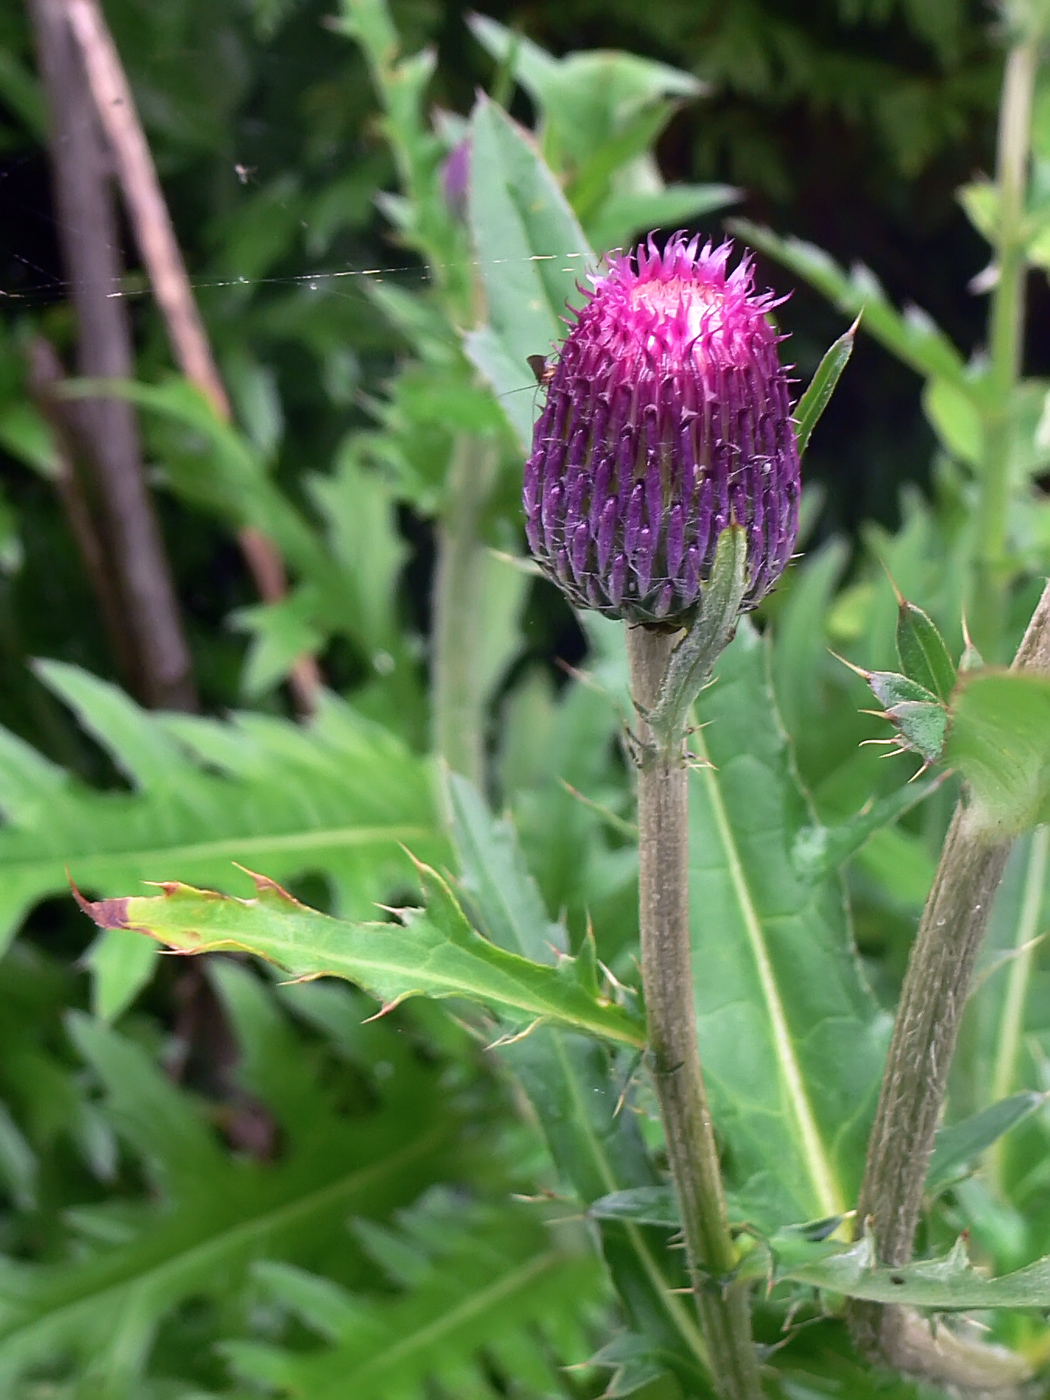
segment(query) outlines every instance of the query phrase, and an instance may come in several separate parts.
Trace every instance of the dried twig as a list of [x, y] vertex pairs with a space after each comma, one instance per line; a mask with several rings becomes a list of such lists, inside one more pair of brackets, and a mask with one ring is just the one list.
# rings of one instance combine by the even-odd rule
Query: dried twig
[[66, 374], [55, 348], [43, 336], [35, 336], [28, 346], [30, 392], [39, 411], [48, 423], [54, 441], [56, 461], [53, 482], [80, 556], [124, 683], [133, 691], [142, 691], [139, 659], [124, 621], [119, 592], [107, 562], [108, 550], [89, 502], [91, 442], [76, 419], [84, 403], [64, 397], [57, 391]]
[[[93, 99], [110, 145], [136, 239], [166, 324], [173, 353], [184, 375], [207, 395], [220, 417], [230, 420], [230, 405], [193, 293], [150, 151], [120, 58], [97, 0], [60, 0], [81, 55]], [[286, 582], [282, 559], [273, 542], [255, 528], [243, 527], [238, 534], [238, 542], [263, 600], [271, 603], [286, 595]], [[297, 661], [290, 679], [298, 708], [307, 713], [314, 709], [321, 678], [315, 658], [306, 654]]]
[[[70, 280], [79, 327], [78, 371], [96, 378], [127, 378], [133, 371], [132, 342], [125, 305], [117, 295], [121, 274], [116, 216], [109, 186], [110, 170], [92, 99], [61, 0], [29, 0], [51, 116], [51, 148], [60, 244]], [[107, 552], [106, 564], [119, 596], [120, 620], [138, 664], [140, 695], [151, 705], [188, 709], [197, 705], [189, 651], [182, 632], [177, 601], [161, 537], [144, 476], [137, 425], [131, 405], [120, 399], [96, 398], [83, 404], [76, 419], [90, 450], [90, 461]]]

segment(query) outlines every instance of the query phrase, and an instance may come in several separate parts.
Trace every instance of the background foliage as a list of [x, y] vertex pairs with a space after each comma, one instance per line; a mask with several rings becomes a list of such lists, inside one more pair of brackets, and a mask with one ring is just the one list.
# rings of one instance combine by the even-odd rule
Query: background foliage
[[[585, 259], [656, 226], [719, 232], [732, 207], [763, 254], [759, 278], [795, 294], [780, 314], [802, 382], [863, 302], [865, 333], [807, 457], [806, 558], [730, 651], [704, 700], [693, 802], [698, 1012], [735, 1219], [790, 1259], [782, 1228], [842, 1212], [853, 1203], [894, 997], [955, 790], [906, 784], [916, 765], [859, 746], [887, 731], [828, 645], [871, 670], [895, 667], [896, 585], [938, 621], [957, 660], [975, 580], [981, 478], [974, 436], [985, 303], [965, 286], [987, 263], [988, 206], [972, 176], [991, 167], [1002, 52], [988, 8], [952, 0], [502, 6], [347, 3], [342, 10], [294, 0], [112, 2], [105, 9], [135, 90], [199, 302], [236, 410], [226, 427], [178, 377], [130, 241], [125, 289], [137, 343], [135, 399], [200, 691], [202, 714], [149, 714], [124, 690], [54, 492], [54, 456], [26, 392], [26, 346], [41, 331], [70, 359], [75, 337], [48, 190], [45, 108], [25, 14], [9, 5], [0, 18], [0, 799], [0, 1001], [0, 1384], [16, 1397], [647, 1395], [706, 1394], [702, 1349], [668, 1237], [658, 1129], [629, 1038], [637, 1008], [598, 969], [633, 987], [636, 884], [629, 774], [618, 741], [627, 688], [616, 629], [578, 622], [520, 560], [519, 465], [536, 398], [525, 355], [548, 352]], [[941, 1252], [965, 1226], [978, 1259], [1004, 1273], [1050, 1252], [1048, 973], [1043, 962], [1048, 852], [1044, 829], [1019, 841], [999, 902], [931, 1186], [924, 1247]], [[245, 865], [356, 929], [381, 906], [419, 904], [419, 876], [404, 848], [450, 876], [442, 933], [479, 927], [495, 945], [483, 976], [515, 976], [514, 955], [542, 963], [550, 1021], [518, 1041], [537, 1004], [487, 993], [478, 1008], [413, 999], [381, 1018], [357, 986], [279, 982], [242, 956], [181, 961], [125, 928], [93, 937], [65, 891], [67, 871], [89, 898], [139, 894], [139, 880], [177, 880], [246, 896]], [[994, 659], [1005, 657], [1032, 608], [1049, 553], [1043, 274], [1029, 282], [1034, 310], [1009, 517], [1010, 608]], [[759, 1315], [774, 1394], [872, 1394], [822, 1293], [788, 1282]], [[441, 573], [468, 499], [473, 708], [483, 792], [439, 781]], [[447, 192], [442, 163], [463, 137], [479, 83], [534, 132], [554, 181], [495, 106], [473, 117], [474, 192]], [[246, 524], [275, 540], [291, 578], [286, 600], [260, 604], [233, 540]], [[285, 680], [301, 651], [317, 653], [330, 693], [307, 723], [297, 722]], [[1024, 1310], [995, 1324], [1036, 1366], [1048, 1361], [1045, 1327]], [[1043, 91], [1036, 120], [1037, 177], [1049, 155]], [[357, 982], [393, 1002], [404, 987], [356, 972]]]

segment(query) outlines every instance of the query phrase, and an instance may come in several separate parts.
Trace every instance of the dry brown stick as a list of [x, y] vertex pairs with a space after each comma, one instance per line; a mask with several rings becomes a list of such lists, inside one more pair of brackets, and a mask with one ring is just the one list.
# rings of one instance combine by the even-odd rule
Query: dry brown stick
[[62, 396], [60, 389], [66, 373], [56, 350], [45, 337], [37, 335], [30, 342], [28, 348], [30, 394], [49, 426], [55, 446], [55, 473], [53, 481], [95, 598], [123, 682], [135, 693], [142, 689], [140, 661], [124, 623], [118, 587], [107, 563], [108, 550], [95, 520], [82, 477], [92, 444], [76, 420], [83, 403]]
[[[118, 52], [97, 0], [61, 0], [84, 64], [93, 98], [110, 146], [139, 248], [166, 325], [173, 353], [185, 377], [203, 391], [224, 421], [231, 420], [230, 404], [192, 290], [157, 173]], [[242, 527], [237, 539], [261, 597], [268, 602], [278, 601], [287, 591], [282, 557], [271, 540], [254, 527]], [[315, 707], [321, 678], [315, 657], [305, 654], [296, 663], [289, 680], [299, 709], [309, 714]]]
[[[868, 1152], [858, 1211], [858, 1230], [871, 1227], [880, 1263], [897, 1268], [910, 1260], [922, 1205], [926, 1176], [962, 1015], [971, 986], [973, 969], [1012, 843], [979, 826], [965, 796], [956, 808], [907, 968]], [[851, 1332], [860, 1350], [899, 1369], [946, 1383], [989, 1390], [1013, 1388], [1028, 1372], [1022, 1360], [1004, 1352], [959, 1341], [943, 1328], [935, 1333], [921, 1316], [903, 1308], [855, 1301], [849, 1307]], [[1012, 665], [1050, 675], [1050, 587], [1046, 585]]]
[[[59, 239], [78, 322], [78, 370], [83, 376], [126, 379], [133, 371], [132, 342], [125, 305], [117, 295], [122, 273], [115, 211], [109, 184], [111, 172], [92, 99], [61, 0], [29, 0], [51, 117], [51, 148]], [[183, 635], [175, 591], [144, 474], [137, 425], [131, 405], [120, 399], [96, 398], [83, 404], [77, 420], [90, 444], [100, 516], [108, 545], [107, 565], [119, 591], [122, 620], [139, 664], [140, 696], [150, 705], [186, 709], [197, 706], [189, 651]]]

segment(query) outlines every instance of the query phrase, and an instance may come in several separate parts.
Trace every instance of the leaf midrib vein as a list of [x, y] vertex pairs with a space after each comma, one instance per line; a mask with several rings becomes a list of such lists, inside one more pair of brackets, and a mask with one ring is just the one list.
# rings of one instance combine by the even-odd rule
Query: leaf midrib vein
[[822, 1215], [840, 1215], [845, 1209], [843, 1196], [826, 1155], [793, 1046], [791, 1036], [764, 940], [761, 922], [753, 903], [740, 856], [711, 762], [701, 735], [698, 731], [694, 738], [694, 747], [707, 764], [700, 770], [706, 786], [726, 858], [727, 867], [741, 913], [770, 1021], [777, 1061], [803, 1148], [803, 1154]]

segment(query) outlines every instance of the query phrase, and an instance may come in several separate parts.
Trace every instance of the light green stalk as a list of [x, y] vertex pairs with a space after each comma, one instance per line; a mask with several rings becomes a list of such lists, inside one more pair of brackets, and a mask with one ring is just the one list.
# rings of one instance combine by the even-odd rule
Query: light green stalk
[[1007, 551], [1013, 421], [1023, 353], [1027, 261], [1024, 240], [1024, 219], [1027, 188], [1033, 94], [1039, 59], [1039, 40], [1028, 33], [1007, 52], [1000, 112], [996, 176], [999, 216], [995, 250], [997, 278], [992, 296], [989, 327], [990, 395], [984, 421], [976, 595], [971, 619], [976, 643], [987, 660], [1003, 660], [1010, 569]]
[[494, 483], [496, 464], [492, 446], [467, 434], [457, 438], [447, 481], [446, 502], [437, 527], [437, 555], [432, 603], [431, 697], [434, 748], [453, 772], [460, 773], [481, 790], [484, 776], [484, 704], [478, 638], [486, 548], [479, 537], [480, 520]]
[[[1010, 966], [1005, 996], [1003, 1001], [990, 1096], [992, 1104], [1007, 1097], [1015, 1087], [1025, 1008], [1036, 949], [1035, 945], [1050, 853], [1050, 827], [1043, 825], [1036, 830], [1031, 839], [1013, 957]], [[1004, 1165], [1004, 1142], [1000, 1140], [993, 1151], [990, 1163], [992, 1179], [1000, 1184]]]

